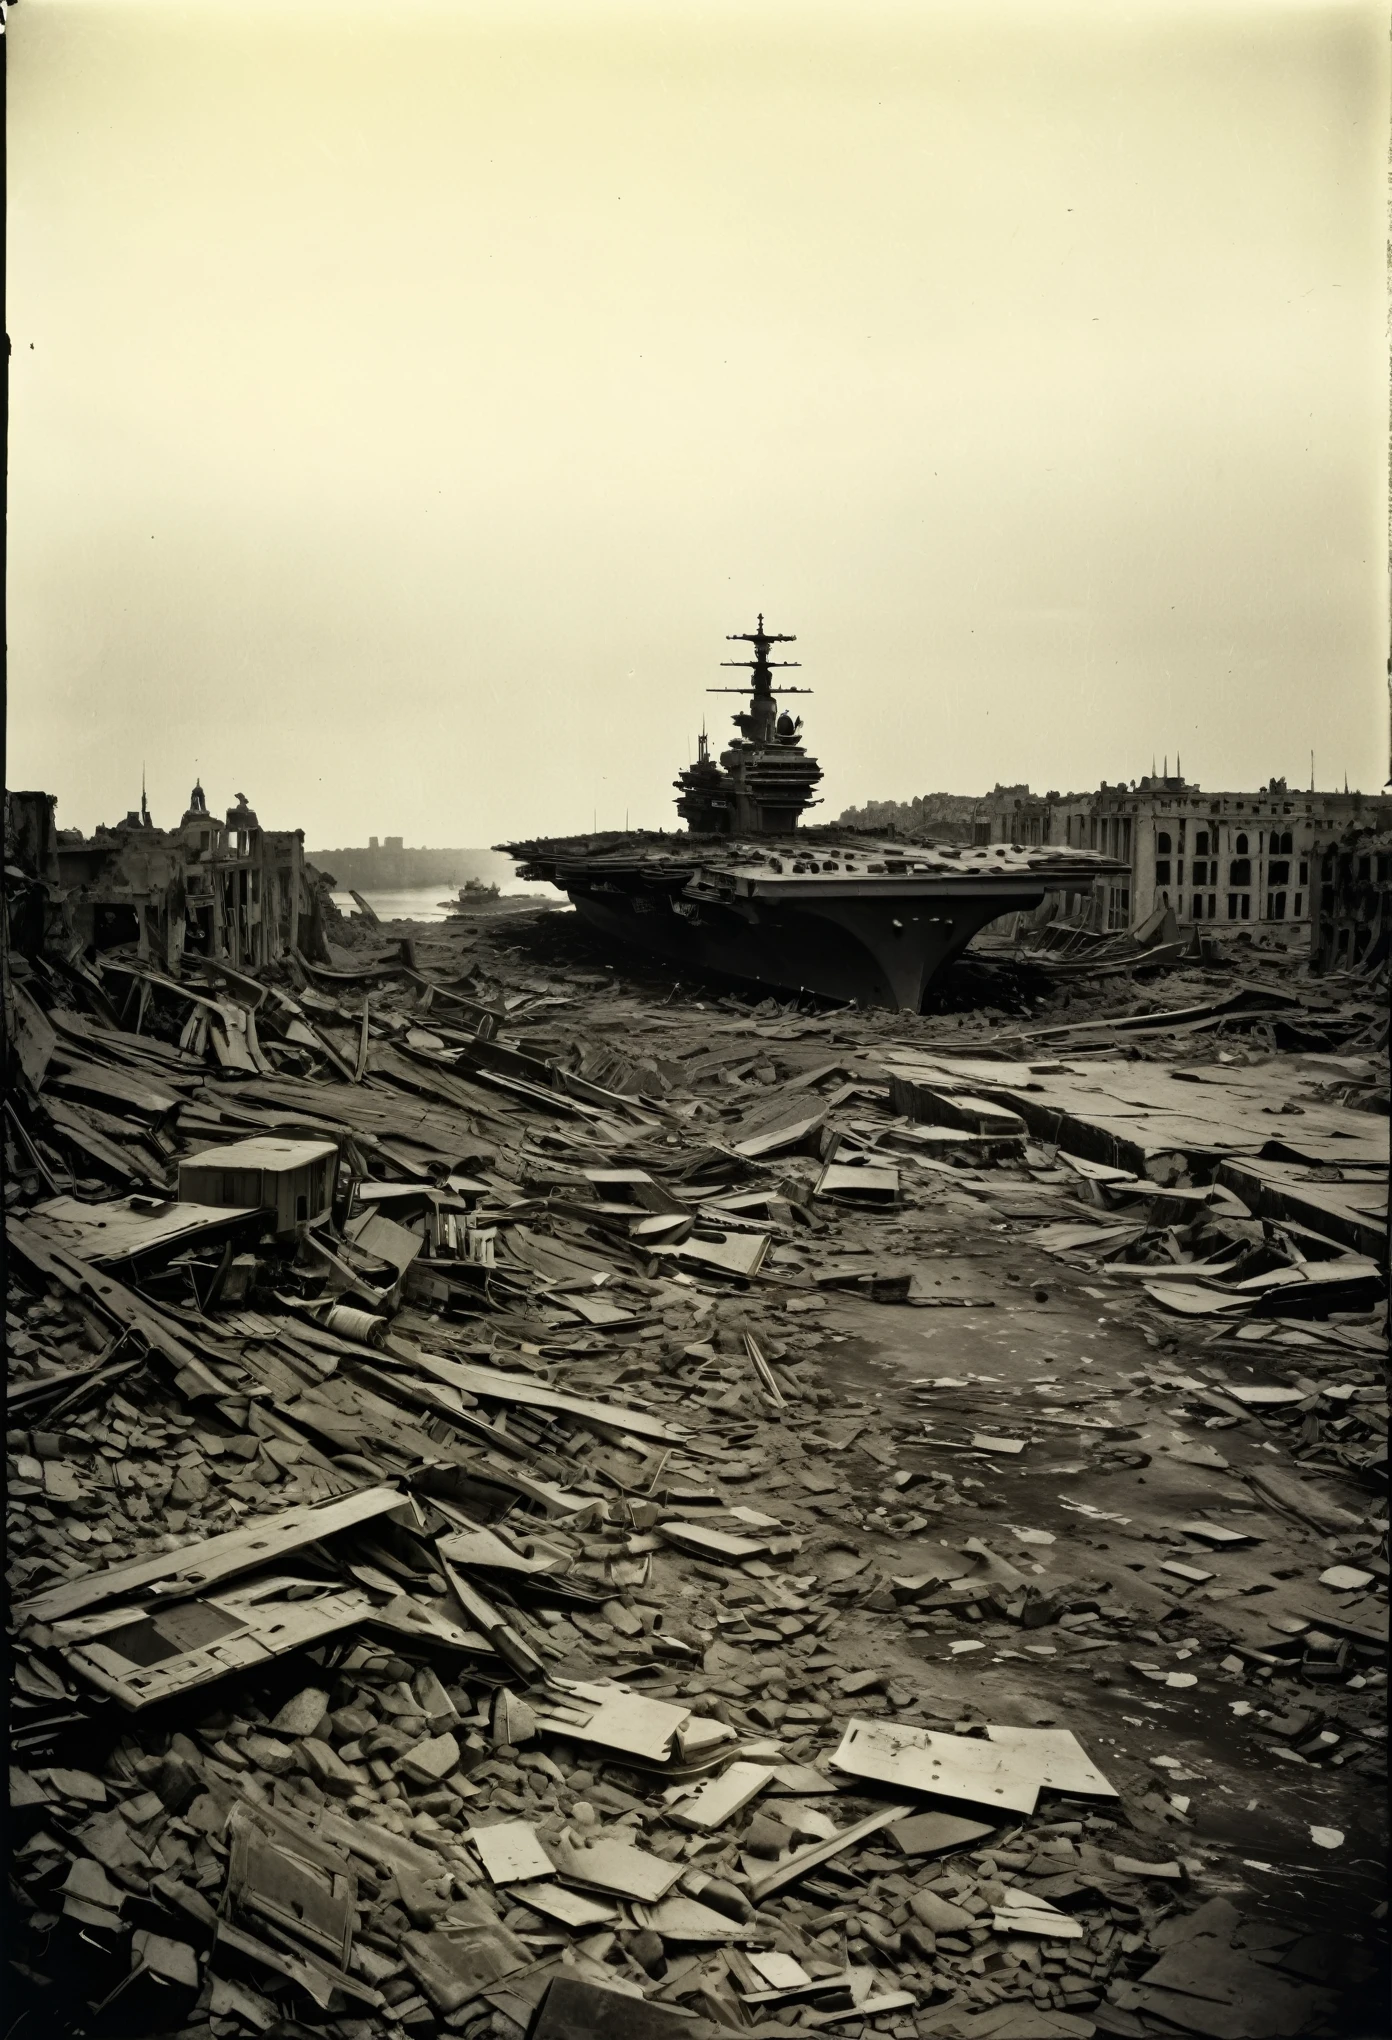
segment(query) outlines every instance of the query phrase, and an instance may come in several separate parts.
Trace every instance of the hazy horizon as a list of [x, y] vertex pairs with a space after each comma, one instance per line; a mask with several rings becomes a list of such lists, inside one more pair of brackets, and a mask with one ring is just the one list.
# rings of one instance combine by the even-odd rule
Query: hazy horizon
[[1385, 10], [1284, 0], [1047, 5], [1026, 0], [649, 5], [333, 0], [20, 0], [8, 26], [9, 784], [55, 791], [60, 825], [89, 828], [138, 806], [143, 765], [156, 821], [176, 821], [196, 775], [218, 809], [244, 791], [267, 827], [301, 827], [311, 847], [400, 834], [409, 844], [469, 847], [590, 827], [677, 826], [671, 786], [703, 723], [724, 740], [727, 633], [767, 623], [797, 634], [808, 742], [826, 772], [816, 821], [868, 802], [1027, 781], [1036, 791], [1140, 777], [1167, 754], [1206, 789], [1252, 790], [1270, 779], [1377, 790], [1387, 774], [1385, 194], [1388, 60]]

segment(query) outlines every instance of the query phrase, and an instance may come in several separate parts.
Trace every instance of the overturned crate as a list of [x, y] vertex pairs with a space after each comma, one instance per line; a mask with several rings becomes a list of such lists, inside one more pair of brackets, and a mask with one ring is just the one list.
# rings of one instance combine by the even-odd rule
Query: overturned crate
[[225, 1146], [206, 1149], [179, 1165], [179, 1201], [213, 1207], [267, 1210], [275, 1214], [275, 1230], [282, 1234], [292, 1233], [297, 1225], [319, 1221], [330, 1213], [335, 1186], [338, 1149], [333, 1142], [257, 1137]]

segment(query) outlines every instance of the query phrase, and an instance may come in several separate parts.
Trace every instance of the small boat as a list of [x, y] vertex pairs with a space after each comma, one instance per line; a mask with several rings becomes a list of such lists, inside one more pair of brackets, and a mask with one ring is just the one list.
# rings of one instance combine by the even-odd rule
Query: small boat
[[[696, 760], [674, 782], [685, 832], [633, 831], [497, 845], [519, 863], [519, 876], [556, 885], [595, 929], [679, 966], [723, 974], [789, 992], [809, 992], [841, 1001], [919, 1012], [933, 979], [994, 919], [1035, 909], [1049, 892], [1089, 892], [1095, 881], [1129, 869], [1095, 852], [1050, 847], [924, 843], [836, 826], [801, 826], [823, 772], [802, 743], [802, 719], [779, 707], [779, 697], [811, 690], [775, 685], [771, 649], [796, 638], [766, 630], [762, 613], [755, 631], [732, 634], [730, 641], [752, 646], [753, 658], [724, 662], [752, 671], [748, 707], [732, 717], [739, 733], [716, 761], [703, 731]], [[745, 694], [744, 686], [709, 691]]]
[[456, 898], [438, 903], [448, 909], [450, 919], [471, 919], [489, 915], [546, 912], [558, 907], [560, 902], [532, 895], [503, 893], [498, 884], [487, 884], [472, 878], [460, 888]]
[[453, 914], [470, 913], [495, 909], [505, 903], [499, 885], [495, 883], [486, 885], [480, 879], [472, 878], [460, 887], [455, 898], [438, 903]]

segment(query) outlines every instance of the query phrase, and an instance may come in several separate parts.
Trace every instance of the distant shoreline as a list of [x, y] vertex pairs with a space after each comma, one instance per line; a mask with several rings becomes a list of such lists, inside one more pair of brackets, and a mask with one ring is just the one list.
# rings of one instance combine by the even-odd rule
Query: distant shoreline
[[456, 888], [472, 878], [504, 884], [514, 876], [514, 861], [488, 848], [371, 847], [362, 846], [305, 851], [306, 862], [332, 876], [339, 888], [366, 892], [374, 888], [394, 891], [435, 885]]

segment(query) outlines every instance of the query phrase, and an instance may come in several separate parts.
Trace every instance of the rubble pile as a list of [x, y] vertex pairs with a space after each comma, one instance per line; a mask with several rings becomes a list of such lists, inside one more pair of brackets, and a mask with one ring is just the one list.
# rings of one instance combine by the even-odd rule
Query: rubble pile
[[1002, 1002], [987, 1015], [810, 1012], [597, 966], [560, 914], [355, 933], [354, 945], [246, 971], [186, 955], [177, 979], [126, 952], [27, 938], [6, 964], [12, 1983], [34, 2032], [212, 2035], [683, 2037], [717, 2030], [955, 2040], [1201, 2034], [1224, 2040], [1376, 2031], [1386, 1647], [1386, 1026], [1365, 980], [1242, 980], [1214, 967], [1121, 981], [1077, 1023], [1078, 977], [997, 970]]

